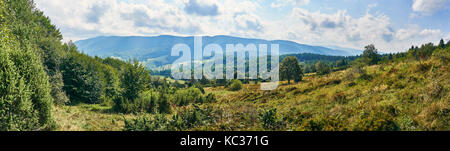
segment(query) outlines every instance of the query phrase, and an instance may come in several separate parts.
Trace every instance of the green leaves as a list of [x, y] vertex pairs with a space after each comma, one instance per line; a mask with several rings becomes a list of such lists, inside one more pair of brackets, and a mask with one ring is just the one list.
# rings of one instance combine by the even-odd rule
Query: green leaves
[[40, 61], [40, 60], [32, 51], [20, 50], [13, 48], [16, 46], [10, 46], [2, 44], [0, 47], [1, 51], [0, 52], [0, 130], [35, 130], [53, 126], [50, 125], [53, 121], [51, 113], [52, 105], [53, 100], [50, 95], [50, 85], [48, 82], [48, 78]]
[[362, 55], [364, 62], [368, 65], [372, 65], [376, 64], [381, 60], [381, 56], [379, 55], [377, 50], [373, 44], [370, 45], [366, 46], [365, 45], [365, 50], [363, 51], [363, 55]]
[[288, 83], [290, 83], [290, 80], [294, 80], [297, 82], [302, 80], [303, 72], [299, 64], [298, 65], [298, 60], [296, 57], [292, 56], [288, 56], [282, 60], [280, 67], [280, 74], [282, 79], [287, 80], [288, 80]]

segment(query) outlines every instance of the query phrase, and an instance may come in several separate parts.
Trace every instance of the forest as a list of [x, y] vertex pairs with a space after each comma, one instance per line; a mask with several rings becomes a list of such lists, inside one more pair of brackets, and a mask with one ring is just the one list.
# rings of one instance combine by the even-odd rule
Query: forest
[[446, 42], [442, 39], [438, 44], [430, 43], [418, 46], [412, 46], [409, 50], [391, 54], [380, 54], [374, 45], [366, 46], [362, 55], [347, 57], [326, 56], [311, 54], [295, 54], [282, 56], [280, 67], [281, 86], [277, 90], [267, 91], [258, 90], [262, 80], [175, 80], [160, 75], [167, 75], [166, 71], [151, 71], [136, 60], [124, 61], [112, 58], [101, 58], [81, 53], [71, 41], [64, 44], [62, 35], [58, 29], [44, 13], [36, 8], [32, 0], [0, 0], [0, 131], [175, 131], [208, 130], [218, 131], [253, 130], [271, 131], [275, 130], [316, 131], [404, 131], [427, 130], [450, 130], [450, 77], [449, 73], [450, 41]]

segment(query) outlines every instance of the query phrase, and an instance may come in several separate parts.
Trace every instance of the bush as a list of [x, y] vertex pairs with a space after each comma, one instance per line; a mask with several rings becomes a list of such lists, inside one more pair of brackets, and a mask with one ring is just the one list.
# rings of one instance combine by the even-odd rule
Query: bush
[[231, 85], [230, 84], [229, 90], [234, 91], [238, 91], [242, 89], [243, 85], [241, 81], [239, 80], [234, 80]]
[[192, 87], [185, 89], [181, 89], [175, 92], [174, 97], [174, 104], [181, 106], [190, 105], [188, 104], [195, 103], [202, 103], [204, 102], [204, 98], [202, 92], [197, 88]]
[[120, 96], [114, 99], [114, 110], [119, 112], [126, 113], [138, 113], [142, 112], [153, 113], [156, 105], [160, 102], [158, 97], [159, 93], [154, 91], [147, 91], [138, 95], [138, 96], [139, 97], [134, 100], [130, 100], [125, 97]]
[[158, 100], [158, 112], [161, 113], [169, 113], [171, 112], [170, 108], [171, 110], [170, 106], [170, 102], [167, 96], [168, 95], [166, 95], [162, 92], [161, 91], [160, 96]]
[[207, 95], [204, 100], [204, 103], [212, 103], [216, 102], [216, 96], [214, 94], [211, 93], [207, 94]]
[[165, 126], [167, 125], [168, 120], [164, 115], [158, 114], [153, 117], [154, 118], [143, 116], [145, 117], [139, 117], [135, 119], [130, 120], [124, 119], [124, 121], [125, 125], [123, 130], [126, 131], [150, 131], [165, 130]]
[[347, 98], [345, 93], [341, 92], [336, 92], [338, 93], [334, 93], [331, 98], [332, 101], [335, 102], [342, 104], [346, 103], [347, 102]]
[[263, 124], [263, 128], [265, 129], [272, 130], [277, 130], [281, 129], [285, 127], [285, 124], [283, 120], [279, 118], [278, 119], [277, 113], [277, 109], [274, 108], [266, 111], [262, 111], [260, 114], [260, 118]]
[[191, 108], [185, 108], [180, 111], [175, 115], [169, 118], [162, 114], [157, 114], [153, 117], [139, 117], [135, 119], [130, 120], [124, 119], [125, 124], [124, 131], [155, 131], [159, 130], [161, 131], [188, 130], [199, 126], [206, 125], [214, 121], [213, 110], [211, 107], [203, 108], [199, 108], [201, 107], [195, 105]]
[[61, 72], [57, 72], [52, 76], [50, 77], [50, 81], [54, 81], [52, 82], [51, 83], [52, 87], [51, 94], [54, 100], [54, 103], [58, 105], [63, 105], [71, 103], [65, 92], [63, 88], [64, 84], [62, 77], [62, 76]]
[[371, 112], [369, 113], [363, 113], [360, 118], [360, 120], [356, 122], [353, 126], [353, 130], [360, 131], [394, 131], [399, 130], [399, 128], [394, 121], [393, 116], [388, 113], [382, 112]]
[[302, 125], [304, 129], [302, 130], [313, 131], [343, 131], [348, 130], [345, 128], [345, 124], [342, 122], [343, 120], [336, 117], [320, 115], [314, 118], [306, 120], [305, 121]]

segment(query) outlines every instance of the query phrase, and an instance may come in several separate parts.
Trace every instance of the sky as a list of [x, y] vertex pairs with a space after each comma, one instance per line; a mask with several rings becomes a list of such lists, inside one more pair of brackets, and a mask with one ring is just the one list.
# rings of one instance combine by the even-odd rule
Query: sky
[[37, 8], [44, 12], [60, 30], [64, 37], [64, 41], [75, 41], [100, 36], [151, 36], [164, 35], [187, 36], [204, 36], [225, 35], [249, 38], [257, 38], [269, 40], [289, 40], [304, 44], [326, 46], [335, 46], [358, 49], [362, 49], [369, 44], [373, 44], [382, 52], [398, 52], [405, 51], [413, 45], [419, 45], [430, 42], [437, 43], [442, 38], [446, 41], [450, 40], [450, 0], [34, 0]]

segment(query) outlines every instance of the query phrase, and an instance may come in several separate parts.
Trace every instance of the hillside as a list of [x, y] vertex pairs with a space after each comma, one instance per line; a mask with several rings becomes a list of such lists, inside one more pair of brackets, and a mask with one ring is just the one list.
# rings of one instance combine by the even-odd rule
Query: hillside
[[[410, 59], [401, 60], [360, 68], [351, 68], [323, 76], [311, 75], [304, 77], [303, 81], [296, 84], [287, 85], [285, 81], [277, 90], [269, 91], [260, 91], [258, 84], [245, 84], [241, 91], [230, 91], [222, 87], [215, 87], [205, 88], [206, 93], [213, 93], [218, 98], [216, 102], [191, 105], [184, 107], [173, 107], [174, 113], [162, 116], [158, 114], [119, 115], [109, 113], [110, 108], [96, 105], [85, 105], [57, 108], [56, 114], [61, 121], [69, 121], [77, 123], [78, 127], [62, 127], [62, 130], [119, 130], [123, 127], [136, 130], [167, 130], [175, 117], [190, 117], [186, 123], [192, 125], [184, 130], [298, 130], [302, 131], [319, 130], [400, 130], [405, 131], [428, 130], [450, 130], [450, 92], [450, 79], [448, 62], [450, 58], [449, 47], [425, 61], [417, 61]], [[143, 118], [153, 122], [142, 122]], [[127, 119], [127, 127], [122, 119]]]
[[[145, 62], [148, 67], [160, 67], [172, 63], [177, 57], [170, 57], [171, 49], [175, 44], [184, 43], [188, 45], [193, 49], [193, 37], [181, 37], [165, 35], [160, 36], [148, 37], [136, 37], [138, 36], [124, 37], [113, 36], [107, 37], [99, 37], [82, 40], [75, 42], [75, 45], [82, 51], [92, 56], [108, 57], [115, 56], [126, 60], [131, 58], [135, 58], [141, 62]], [[241, 43], [245, 45], [252, 43], [255, 44], [280, 44], [280, 55], [288, 54], [309, 53], [336, 56], [352, 56], [361, 54], [362, 51], [333, 49], [317, 46], [311, 46], [297, 43], [290, 41], [279, 40], [271, 41], [259, 39], [253, 39], [225, 36], [205, 36], [203, 39], [203, 45], [214, 43], [221, 45], [224, 50], [226, 44], [236, 44]]]
[[[244, 130], [304, 130], [308, 131], [325, 130], [388, 131], [439, 130], [450, 130], [450, 97], [449, 84], [450, 41], [445, 44], [443, 39], [436, 45], [430, 43], [412, 47], [407, 52], [379, 55], [374, 45], [366, 46], [362, 55], [358, 57], [335, 57], [305, 54], [285, 56], [280, 65], [280, 78], [293, 80], [283, 81], [278, 89], [270, 91], [261, 91], [259, 83], [264, 80], [226, 80], [222, 79], [212, 80], [207, 79], [179, 81], [164, 77], [151, 75], [149, 70], [137, 60], [123, 61], [119, 59], [96, 57], [83, 53], [71, 42], [63, 43], [61, 33], [41, 11], [37, 9], [32, 0], [0, 0], [0, 131], [104, 130], [127, 131]], [[102, 43], [102, 51], [109, 49], [113, 52], [125, 49], [126, 45], [119, 45], [122, 38], [118, 37], [117, 43]], [[163, 43], [182, 42], [183, 37], [161, 36], [175, 38], [150, 42], [167, 46]], [[148, 41], [139, 41], [140, 36], [126, 40], [136, 46], [144, 47]], [[231, 40], [222, 42], [234, 42], [232, 37], [218, 36]], [[130, 55], [138, 55], [142, 52], [136, 49]], [[313, 62], [307, 64], [298, 62], [306, 60]], [[239, 39], [244, 43], [252, 39]], [[158, 48], [149, 51], [159, 53]], [[275, 41], [282, 43], [294, 43], [283, 41]], [[162, 57], [167, 52], [161, 52]]]

